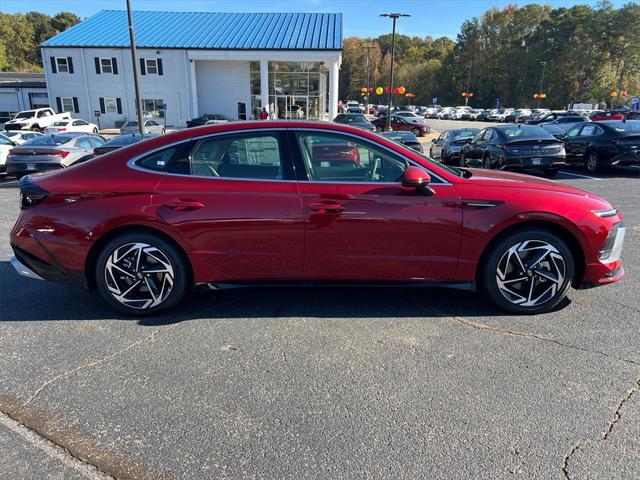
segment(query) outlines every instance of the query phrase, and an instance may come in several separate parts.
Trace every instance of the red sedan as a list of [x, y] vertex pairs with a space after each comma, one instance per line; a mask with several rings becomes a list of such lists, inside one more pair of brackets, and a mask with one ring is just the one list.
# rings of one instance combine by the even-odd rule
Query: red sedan
[[[430, 133], [431, 129], [427, 124], [420, 120], [412, 118], [404, 118], [401, 116], [395, 114], [391, 116], [391, 128], [395, 131], [410, 131], [417, 137], [423, 136]], [[386, 116], [383, 116], [376, 119], [371, 122], [376, 128], [378, 131], [382, 131], [386, 128], [387, 122]]]
[[571, 187], [543, 179], [513, 173], [448, 167], [431, 161], [411, 149], [373, 133], [345, 125], [287, 121], [262, 121], [200, 127], [153, 138], [53, 173], [24, 177], [20, 184], [22, 212], [10, 236], [16, 271], [29, 277], [67, 283], [78, 283], [99, 291], [109, 304], [129, 314], [153, 314], [177, 305], [195, 284], [217, 287], [281, 283], [381, 284], [448, 286], [480, 290], [500, 307], [520, 314], [549, 311], [563, 299], [570, 286], [582, 288], [615, 282], [624, 275], [620, 254], [625, 230], [620, 215], [607, 201]]

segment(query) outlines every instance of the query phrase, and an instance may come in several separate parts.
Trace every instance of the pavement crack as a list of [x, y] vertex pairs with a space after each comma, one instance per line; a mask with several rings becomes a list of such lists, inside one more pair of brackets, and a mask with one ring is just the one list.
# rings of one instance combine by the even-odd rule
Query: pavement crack
[[21, 407], [21, 410], [29, 405], [48, 387], [54, 383], [62, 379], [70, 376], [82, 370], [88, 369], [107, 362], [143, 344], [154, 341], [155, 339], [161, 332], [170, 330], [176, 327], [179, 323], [175, 323], [166, 327], [154, 330], [151, 334], [144, 338], [134, 342], [104, 357], [86, 362], [72, 369], [61, 373], [44, 382]]
[[448, 316], [447, 318], [464, 325], [475, 329], [489, 331], [504, 335], [528, 338], [555, 344], [559, 346], [592, 354], [597, 354], [609, 358], [634, 365], [640, 365], [640, 363], [630, 359], [615, 356], [599, 350], [592, 350], [572, 344], [565, 343], [553, 338], [532, 333], [516, 331], [476, 322], [457, 316]]
[[102, 470], [95, 465], [85, 460], [74, 455], [68, 449], [42, 434], [35, 429], [18, 420], [11, 415], [5, 412], [0, 410], [0, 425], [4, 426], [19, 436], [24, 440], [40, 450], [48, 456], [55, 459], [70, 468], [93, 480], [108, 480], [116, 478]]
[[572, 480], [572, 477], [569, 471], [569, 464], [573, 455], [579, 450], [588, 446], [598, 441], [606, 441], [612, 432], [615, 426], [621, 420], [621, 411], [626, 402], [630, 400], [640, 389], [640, 378], [635, 381], [634, 386], [627, 390], [626, 394], [620, 399], [608, 424], [607, 428], [602, 432], [600, 434], [599, 438], [590, 438], [580, 440], [573, 445], [569, 452], [564, 458], [562, 468], [562, 472], [567, 480]]

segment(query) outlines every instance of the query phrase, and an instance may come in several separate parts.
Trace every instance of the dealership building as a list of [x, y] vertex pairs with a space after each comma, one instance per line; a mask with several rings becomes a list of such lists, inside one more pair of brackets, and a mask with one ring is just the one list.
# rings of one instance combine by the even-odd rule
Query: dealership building
[[[189, 119], [207, 113], [225, 114], [234, 119], [257, 118], [264, 105], [273, 118], [330, 119], [337, 114], [338, 80], [342, 46], [342, 18], [340, 14], [165, 12], [133, 12], [142, 104], [146, 116], [165, 118], [167, 125], [181, 127]], [[41, 45], [49, 102], [56, 111], [71, 111], [75, 116], [91, 121], [99, 119], [102, 128], [111, 128], [136, 118], [134, 85], [127, 16], [125, 11], [105, 10], [46, 41]]]

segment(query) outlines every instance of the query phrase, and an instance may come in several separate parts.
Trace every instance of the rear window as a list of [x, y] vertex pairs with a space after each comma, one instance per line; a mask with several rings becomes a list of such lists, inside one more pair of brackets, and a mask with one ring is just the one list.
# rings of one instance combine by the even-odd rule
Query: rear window
[[137, 142], [141, 140], [140, 135], [121, 135], [114, 138], [105, 143], [106, 146], [120, 147], [132, 144]]
[[56, 121], [58, 122], [54, 122], [53, 125], [54, 127], [61, 126], [65, 126], [70, 122], [64, 121]]
[[0, 135], [0, 145], [12, 145], [12, 142], [6, 137], [2, 135]]
[[70, 141], [74, 137], [62, 135], [43, 135], [32, 139], [25, 142], [24, 145], [33, 145], [54, 146], [61, 145]]
[[451, 132], [454, 137], [457, 141], [457, 139], [471, 138], [478, 134], [480, 130], [478, 129], [470, 129], [466, 130], [455, 130]]
[[521, 126], [516, 127], [499, 129], [503, 134], [510, 138], [526, 138], [541, 137], [546, 138], [551, 136], [544, 130], [540, 127], [534, 126]]
[[636, 120], [632, 120], [624, 122], [622, 121], [609, 122], [605, 123], [611, 128], [612, 128], [618, 132], [640, 132], [640, 121]]

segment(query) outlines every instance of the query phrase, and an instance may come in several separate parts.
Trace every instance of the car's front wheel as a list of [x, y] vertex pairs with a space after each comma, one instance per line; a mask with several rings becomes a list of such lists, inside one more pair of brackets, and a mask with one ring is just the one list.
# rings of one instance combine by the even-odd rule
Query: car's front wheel
[[151, 315], [167, 310], [175, 306], [185, 297], [192, 285], [191, 275], [185, 255], [172, 244], [159, 236], [144, 232], [120, 235], [107, 243], [99, 254], [95, 272], [98, 289], [106, 301], [119, 311], [133, 315]]
[[575, 272], [575, 264], [571, 251], [563, 240], [554, 233], [539, 229], [525, 229], [507, 236], [491, 247], [480, 269], [478, 277], [481, 288], [496, 305], [508, 311], [521, 314], [533, 314], [546, 312], [552, 309], [562, 301], [572, 283]]

